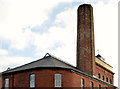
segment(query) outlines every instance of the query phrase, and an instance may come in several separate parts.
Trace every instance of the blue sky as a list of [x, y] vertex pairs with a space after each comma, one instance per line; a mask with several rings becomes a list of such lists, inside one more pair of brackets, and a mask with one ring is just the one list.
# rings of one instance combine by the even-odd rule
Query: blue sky
[[93, 8], [94, 18], [95, 42], [95, 52], [97, 56], [97, 50], [99, 49], [100, 50], [100, 54], [105, 58], [108, 63], [114, 67], [115, 77], [115, 85], [117, 85], [117, 77], [118, 49], [118, 36], [117, 32], [118, 30], [117, 21], [118, 1], [116, 0], [96, 0], [98, 1], [90, 0], [49, 0], [49, 2], [46, 0], [0, 0], [0, 54], [0, 72], [5, 70], [9, 67], [13, 68], [15, 67], [41, 58], [48, 52], [53, 55], [75, 66], [76, 64], [76, 45], [77, 23], [77, 8], [80, 4], [84, 3], [88, 3], [92, 4]]

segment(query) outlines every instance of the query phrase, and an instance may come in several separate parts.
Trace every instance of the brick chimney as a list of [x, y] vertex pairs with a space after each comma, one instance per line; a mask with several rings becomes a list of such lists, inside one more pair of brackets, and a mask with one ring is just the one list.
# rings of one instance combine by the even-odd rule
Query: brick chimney
[[78, 8], [77, 13], [77, 68], [78, 68], [92, 75], [95, 75], [95, 54], [94, 39], [94, 30], [93, 15], [93, 9], [91, 5], [87, 4], [82, 4], [84, 5], [80, 5]]

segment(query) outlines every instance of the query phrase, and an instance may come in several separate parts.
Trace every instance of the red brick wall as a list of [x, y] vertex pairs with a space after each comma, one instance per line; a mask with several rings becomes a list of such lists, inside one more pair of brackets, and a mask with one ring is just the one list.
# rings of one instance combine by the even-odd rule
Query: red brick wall
[[100, 73], [101, 80], [102, 80], [102, 76], [104, 76], [104, 80], [105, 82], [107, 77], [108, 77], [108, 81], [110, 84], [110, 77], [112, 81], [112, 85], [114, 83], [113, 79], [114, 81], [113, 75], [114, 74], [110, 72], [97, 65], [96, 66], [96, 71], [97, 69], [96, 74], [98, 78], [98, 74]]
[[5, 79], [8, 78], [9, 78], [9, 87], [12, 87], [12, 75], [4, 75], [6, 76], [2, 76], [2, 87], [6, 86], [5, 85]]
[[2, 75], [0, 73], [0, 89], [2, 88]]
[[[101, 84], [101, 87], [105, 87], [108, 86], [104, 84], [90, 78], [88, 78], [74, 72], [69, 71], [71, 70], [57, 69], [36, 69], [38, 70], [34, 70], [23, 72], [18, 73], [14, 74], [14, 87], [28, 87], [30, 86], [29, 82], [30, 82], [29, 78], [30, 74], [34, 73], [35, 75], [35, 82], [36, 80], [35, 85], [37, 87], [54, 87], [54, 74], [57, 73], [61, 73], [62, 75], [62, 87], [81, 87], [81, 79], [83, 78], [85, 81], [85, 87], [90, 87], [90, 82], [92, 81], [94, 83], [94, 87], [98, 87], [98, 84]], [[5, 76], [4, 74], [3, 79], [3, 87], [4, 85], [4, 80], [5, 78], [9, 78], [10, 80], [10, 87], [12, 87], [12, 80], [11, 75], [10, 75]]]

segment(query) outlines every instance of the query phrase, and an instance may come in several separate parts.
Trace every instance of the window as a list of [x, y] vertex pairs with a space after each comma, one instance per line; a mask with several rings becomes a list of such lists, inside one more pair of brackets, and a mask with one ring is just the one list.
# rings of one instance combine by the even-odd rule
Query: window
[[5, 81], [5, 89], [8, 89], [9, 87], [9, 78], [6, 78]]
[[106, 82], [108, 82], [108, 78], [106, 78]]
[[30, 77], [30, 88], [34, 88], [35, 86], [35, 74], [31, 74]]
[[105, 89], [108, 89], [106, 86]]
[[98, 88], [99, 89], [101, 89], [101, 85], [99, 83]]
[[98, 77], [100, 80], [100, 74], [99, 72]]
[[81, 89], [84, 89], [84, 79], [81, 79]]
[[104, 82], [104, 75], [102, 78]]
[[112, 80], [110, 78], [110, 84], [112, 84]]
[[57, 73], [55, 75], [55, 87], [61, 87], [61, 74]]
[[93, 85], [94, 87], [93, 82], [90, 83], [91, 89], [93, 89]]

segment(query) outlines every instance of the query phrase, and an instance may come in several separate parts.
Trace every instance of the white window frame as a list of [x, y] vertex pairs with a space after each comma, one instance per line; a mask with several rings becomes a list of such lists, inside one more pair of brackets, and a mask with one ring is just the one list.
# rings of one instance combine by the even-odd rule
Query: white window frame
[[5, 89], [9, 89], [9, 78], [5, 78], [5, 86], [4, 84]]
[[99, 83], [98, 88], [99, 89], [101, 89], [101, 85]]
[[84, 82], [85, 82], [83, 78], [81, 80], [81, 89], [84, 89]]
[[95, 88], [94, 87], [94, 83], [92, 82], [90, 82], [90, 85], [91, 89]]
[[63, 87], [61, 86], [62, 84], [62, 75], [60, 73], [56, 73], [55, 76], [55, 87]]
[[30, 88], [34, 88], [35, 86], [35, 74], [30, 74]]

